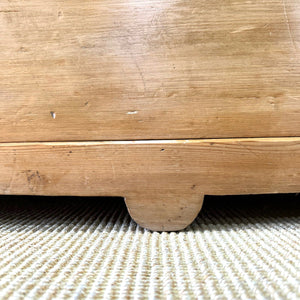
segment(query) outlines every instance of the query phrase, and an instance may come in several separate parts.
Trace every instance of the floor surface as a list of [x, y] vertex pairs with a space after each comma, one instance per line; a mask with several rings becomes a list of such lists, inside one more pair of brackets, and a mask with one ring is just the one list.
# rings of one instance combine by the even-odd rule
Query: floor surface
[[218, 197], [206, 197], [203, 209], [194, 223], [182, 232], [165, 233], [151, 232], [139, 227], [130, 219], [123, 200], [116, 198], [28, 197], [4, 196], [0, 197], [0, 299], [167, 299], [300, 299], [300, 195], [281, 195]]

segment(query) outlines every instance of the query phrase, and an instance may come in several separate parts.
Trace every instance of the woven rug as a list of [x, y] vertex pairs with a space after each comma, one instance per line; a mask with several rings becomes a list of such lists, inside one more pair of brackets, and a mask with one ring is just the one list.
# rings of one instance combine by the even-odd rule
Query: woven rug
[[165, 233], [151, 232], [139, 227], [130, 219], [123, 201], [117, 198], [28, 197], [0, 196], [0, 299], [251, 299], [300, 299], [300, 195], [275, 195], [273, 196], [206, 197], [203, 209], [194, 223], [185, 230], [180, 232]]

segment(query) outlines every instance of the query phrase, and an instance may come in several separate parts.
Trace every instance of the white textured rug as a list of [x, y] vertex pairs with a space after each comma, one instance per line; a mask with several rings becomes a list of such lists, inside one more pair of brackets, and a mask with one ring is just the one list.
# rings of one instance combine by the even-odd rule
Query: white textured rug
[[177, 233], [153, 233], [137, 226], [130, 218], [122, 200], [114, 198], [60, 198], [0, 197], [0, 299], [25, 299], [132, 299], [296, 299], [300, 297], [300, 197], [295, 195], [277, 195], [275, 196], [229, 197], [207, 197], [202, 212], [193, 224], [184, 231]]

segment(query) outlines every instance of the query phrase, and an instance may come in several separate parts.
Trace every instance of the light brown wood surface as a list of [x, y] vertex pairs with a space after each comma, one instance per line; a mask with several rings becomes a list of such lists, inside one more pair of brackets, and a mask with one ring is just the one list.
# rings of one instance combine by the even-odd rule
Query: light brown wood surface
[[209, 1], [157, 0], [88, 0], [84, 1], [42, 0], [1, 0], [0, 8], [0, 142], [27, 141], [115, 140], [244, 137], [300, 136], [300, 0]]
[[225, 139], [158, 141], [113, 141], [109, 142], [5, 143], [0, 143], [0, 194], [59, 195], [90, 196], [120, 196], [125, 197], [132, 217], [145, 227], [157, 230], [172, 230], [184, 228], [191, 222], [201, 208], [203, 195], [259, 194], [260, 193], [291, 193], [300, 191], [300, 138], [257, 138], [255, 139]]

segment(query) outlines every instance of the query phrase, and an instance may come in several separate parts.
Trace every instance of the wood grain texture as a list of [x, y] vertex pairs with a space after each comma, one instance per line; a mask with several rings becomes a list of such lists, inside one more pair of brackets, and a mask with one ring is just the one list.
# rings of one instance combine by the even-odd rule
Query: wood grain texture
[[[223, 139], [195, 140], [86, 142], [0, 143], [0, 194], [57, 195], [92, 196], [119, 196], [126, 197], [127, 204], [134, 219], [145, 227], [157, 230], [174, 230], [187, 226], [197, 214], [201, 207], [203, 195], [257, 194], [262, 193], [295, 193], [300, 191], [300, 138], [258, 138], [254, 139]], [[182, 211], [178, 212], [183, 207]]]
[[300, 2], [296, 0], [213, 1], [153, 0], [88, 0], [84, 1], [40, 0], [3, 0], [0, 4], [0, 141], [48, 141], [165, 139], [194, 138], [300, 136]]

